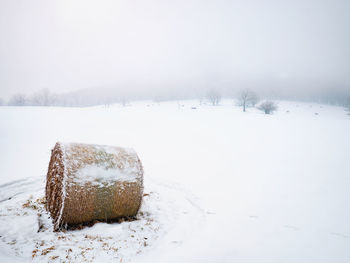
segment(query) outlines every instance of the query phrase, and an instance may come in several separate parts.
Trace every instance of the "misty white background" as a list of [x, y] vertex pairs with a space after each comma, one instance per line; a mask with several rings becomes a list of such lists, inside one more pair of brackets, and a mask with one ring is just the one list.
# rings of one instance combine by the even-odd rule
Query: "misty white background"
[[17, 0], [10, 1], [0, 0], [0, 97], [7, 100], [15, 93], [30, 94], [44, 88], [56, 93], [69, 92], [87, 88], [116, 90], [151, 98], [160, 92], [172, 94], [178, 92], [185, 94], [216, 88], [229, 95], [234, 89], [251, 88], [261, 92], [298, 98], [304, 96], [328, 96], [332, 91], [340, 96], [349, 94], [350, 74], [350, 1], [332, 1], [222, 1], [176, 1], [104, 0], [100, 1], [82, 0], [71, 1]]

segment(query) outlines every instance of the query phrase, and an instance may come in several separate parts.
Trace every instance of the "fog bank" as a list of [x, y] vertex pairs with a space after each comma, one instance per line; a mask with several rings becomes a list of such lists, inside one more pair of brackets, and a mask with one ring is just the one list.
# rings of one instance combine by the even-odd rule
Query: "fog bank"
[[253, 89], [264, 96], [301, 99], [308, 98], [328, 100], [327, 96], [341, 98], [350, 94], [350, 1], [332, 1], [222, 1], [164, 1], [156, 0], [148, 1], [104, 0], [100, 1], [84, 0], [71, 1], [17, 0], [12, 1], [0, 0], [0, 97], [8, 99], [15, 93], [31, 94], [46, 87], [53, 93], [73, 93], [85, 89], [100, 89], [102, 94], [116, 93], [135, 98], [153, 98], [158, 96], [166, 98], [189, 97], [204, 93], [213, 88], [221, 90], [226, 97], [243, 88]]

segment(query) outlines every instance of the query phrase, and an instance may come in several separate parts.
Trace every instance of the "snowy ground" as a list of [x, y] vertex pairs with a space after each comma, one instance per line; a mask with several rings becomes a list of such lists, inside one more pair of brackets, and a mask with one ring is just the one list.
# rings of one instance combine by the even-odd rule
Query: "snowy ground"
[[[24, 261], [53, 262], [105, 261], [126, 262], [303, 262], [350, 262], [350, 168], [350, 117], [342, 108], [308, 103], [279, 102], [279, 111], [269, 117], [252, 108], [243, 113], [229, 101], [225, 101], [219, 106], [200, 105], [195, 101], [157, 103], [139, 102], [126, 107], [121, 106], [78, 108], [0, 107], [0, 262]], [[132, 147], [137, 151], [145, 169], [145, 196], [141, 211], [136, 221], [113, 224], [100, 223], [90, 228], [62, 233], [53, 233], [41, 200], [44, 194], [45, 177], [51, 150], [56, 141], [89, 143]], [[38, 233], [38, 213], [45, 227]]]

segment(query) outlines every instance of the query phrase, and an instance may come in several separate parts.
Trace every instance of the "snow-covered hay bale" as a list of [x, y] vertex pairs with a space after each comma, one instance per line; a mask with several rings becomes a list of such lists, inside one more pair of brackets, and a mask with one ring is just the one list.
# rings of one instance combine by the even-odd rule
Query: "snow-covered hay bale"
[[52, 151], [47, 175], [46, 188], [47, 209], [50, 213], [54, 223], [54, 229], [58, 230], [63, 226], [75, 225], [95, 221], [108, 221], [124, 217], [132, 217], [136, 215], [140, 207], [143, 194], [143, 170], [142, 165], [135, 151], [128, 149], [110, 146], [106, 146], [71, 143], [59, 143], [58, 141]]

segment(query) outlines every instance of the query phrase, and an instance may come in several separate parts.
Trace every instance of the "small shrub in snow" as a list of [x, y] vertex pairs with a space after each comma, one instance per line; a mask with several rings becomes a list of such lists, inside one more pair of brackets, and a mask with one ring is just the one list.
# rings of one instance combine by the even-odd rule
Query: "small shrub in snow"
[[271, 114], [275, 111], [277, 110], [277, 106], [275, 102], [271, 101], [265, 101], [261, 103], [258, 107], [258, 109], [262, 111], [266, 114]]

